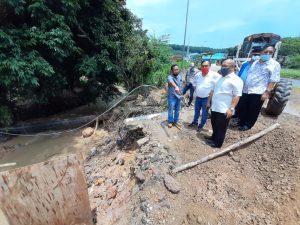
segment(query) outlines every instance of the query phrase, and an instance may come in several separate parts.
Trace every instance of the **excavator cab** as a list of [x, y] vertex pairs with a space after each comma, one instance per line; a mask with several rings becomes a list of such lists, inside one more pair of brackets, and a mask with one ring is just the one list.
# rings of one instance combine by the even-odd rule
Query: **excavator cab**
[[275, 47], [275, 52], [273, 56], [273, 57], [276, 61], [278, 54], [278, 52], [280, 48], [282, 41], [281, 43], [281, 38], [279, 35], [272, 33], [258, 33], [260, 34], [255, 34], [248, 36], [244, 38], [243, 44], [239, 45], [237, 51], [236, 56], [234, 59], [237, 63], [238, 64], [248, 60], [250, 54], [253, 49], [257, 49], [261, 50], [266, 45], [271, 45]]

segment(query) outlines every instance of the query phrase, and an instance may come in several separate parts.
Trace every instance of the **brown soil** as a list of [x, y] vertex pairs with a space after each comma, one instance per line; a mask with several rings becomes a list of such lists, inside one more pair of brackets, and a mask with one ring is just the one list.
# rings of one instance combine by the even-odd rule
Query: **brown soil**
[[276, 119], [261, 115], [255, 126], [250, 131], [242, 132], [235, 129], [228, 129], [224, 147], [225, 147], [260, 131], [276, 122], [281, 123], [280, 127], [252, 143], [233, 152], [232, 156], [226, 155], [218, 158], [176, 175], [175, 180], [180, 186], [179, 194], [173, 194], [166, 189], [164, 183], [164, 175], [174, 167], [200, 158], [218, 150], [209, 147], [203, 143], [204, 135], [212, 131], [209, 119], [203, 132], [197, 133], [195, 129], [187, 126], [191, 122], [194, 110], [190, 108], [184, 108], [181, 114], [184, 129], [180, 130], [174, 127], [170, 129], [166, 127], [165, 116], [150, 120], [134, 122], [131, 126], [142, 125], [144, 135], [151, 140], [141, 146], [137, 145], [135, 140], [142, 138], [141, 134], [135, 136], [137, 131], [127, 131], [126, 138], [131, 137], [129, 143], [126, 141], [122, 148], [114, 143], [119, 137], [113, 136], [103, 145], [98, 147], [96, 153], [92, 153], [87, 162], [87, 171], [89, 183], [89, 191], [96, 224], [217, 224], [288, 224], [292, 225], [300, 224], [300, 155], [299, 142], [300, 118], [285, 114]]

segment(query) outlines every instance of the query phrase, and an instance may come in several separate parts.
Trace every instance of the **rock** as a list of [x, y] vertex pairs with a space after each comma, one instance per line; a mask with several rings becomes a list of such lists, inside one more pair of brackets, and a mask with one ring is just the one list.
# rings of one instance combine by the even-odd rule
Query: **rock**
[[199, 215], [197, 219], [197, 224], [202, 224], [203, 220], [202, 219]]
[[90, 127], [85, 128], [82, 132], [82, 136], [85, 138], [89, 137], [94, 133], [94, 129]]
[[107, 189], [107, 199], [114, 199], [117, 195], [117, 188], [114, 186], [109, 186]]
[[167, 174], [164, 177], [164, 182], [165, 186], [169, 192], [170, 191], [171, 193], [178, 194], [180, 191], [180, 186], [178, 182], [171, 176]]
[[140, 207], [141, 211], [146, 212], [147, 212], [148, 208], [148, 206], [146, 202], [142, 202], [140, 205]]
[[146, 179], [143, 173], [139, 171], [139, 172], [136, 173], [135, 176], [138, 182], [142, 183], [145, 182], [145, 178]]
[[143, 125], [141, 124], [126, 124], [126, 127], [130, 132], [138, 130], [142, 130], [143, 129]]
[[238, 156], [234, 156], [233, 155], [232, 160], [236, 162], [240, 162], [240, 158]]
[[147, 143], [149, 141], [149, 137], [145, 137], [143, 138], [138, 140], [137, 143], [140, 147]]
[[231, 150], [229, 153], [230, 158], [231, 157], [233, 156], [233, 152]]
[[264, 153], [262, 156], [262, 160], [265, 162], [268, 162], [268, 158], [267, 154]]
[[96, 180], [95, 184], [96, 186], [100, 186], [105, 180], [104, 178], [100, 178]]
[[170, 147], [168, 145], [164, 145], [164, 149], [168, 151], [169, 149], [170, 151]]
[[273, 190], [273, 186], [269, 185], [266, 187], [267, 190], [272, 191]]
[[96, 153], [97, 152], [97, 148], [96, 147], [92, 147], [90, 151], [90, 155], [94, 156]]
[[122, 158], [118, 160], [118, 164], [120, 165], [124, 165], [125, 162], [126, 161]]

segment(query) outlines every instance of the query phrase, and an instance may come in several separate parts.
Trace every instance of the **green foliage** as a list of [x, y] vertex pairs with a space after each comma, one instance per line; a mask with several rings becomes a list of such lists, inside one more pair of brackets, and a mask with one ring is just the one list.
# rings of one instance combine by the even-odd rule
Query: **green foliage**
[[[137, 19], [125, 6], [125, 1], [119, 0], [34, 0], [23, 0], [19, 1], [11, 0], [1, 0], [0, 5], [0, 105], [4, 105], [13, 110], [17, 104], [24, 102], [43, 104], [48, 104], [53, 98], [61, 96], [66, 91], [92, 102], [97, 96], [113, 93], [115, 83], [123, 82], [128, 89], [132, 88], [146, 80], [153, 70], [159, 70], [161, 65], [168, 62], [168, 53], [167, 48], [163, 48], [155, 39], [149, 39], [142, 29], [141, 20]], [[84, 89], [81, 93], [77, 94], [75, 90]]]
[[287, 37], [282, 39], [282, 43], [281, 47], [279, 51], [279, 55], [283, 56], [300, 55], [300, 37]]
[[295, 69], [300, 69], [300, 54], [296, 55], [288, 56], [285, 62], [284, 61], [284, 65], [286, 68]]
[[236, 45], [235, 47], [227, 48], [228, 56], [234, 56], [235, 58], [237, 51], [238, 47]]
[[281, 69], [281, 76], [287, 78], [289, 78], [300, 79], [300, 69]]
[[[226, 49], [218, 49], [207, 47], [199, 47], [189, 46], [189, 52], [192, 53], [205, 53], [209, 52], [218, 53], [228, 53], [228, 50]], [[183, 46], [184, 45], [170, 44], [170, 47], [173, 49], [174, 53], [178, 54], [182, 54]], [[186, 53], [188, 47], [186, 45], [185, 50]]]

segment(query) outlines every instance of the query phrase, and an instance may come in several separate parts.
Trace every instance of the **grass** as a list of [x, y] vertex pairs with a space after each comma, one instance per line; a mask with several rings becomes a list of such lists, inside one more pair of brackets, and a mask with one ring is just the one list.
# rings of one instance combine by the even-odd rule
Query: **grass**
[[300, 79], [300, 69], [281, 69], [281, 77], [289, 78]]

